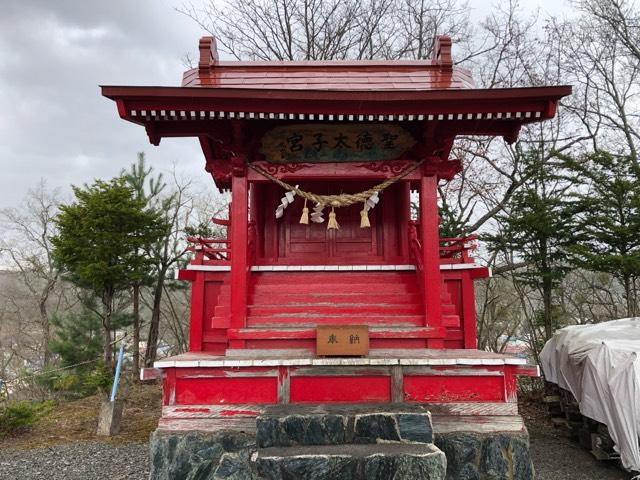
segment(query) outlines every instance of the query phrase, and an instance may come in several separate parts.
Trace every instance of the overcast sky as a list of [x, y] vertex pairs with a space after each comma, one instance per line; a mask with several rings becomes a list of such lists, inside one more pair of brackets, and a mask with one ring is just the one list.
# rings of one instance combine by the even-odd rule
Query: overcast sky
[[[100, 96], [99, 85], [179, 85], [184, 68], [180, 60], [186, 52], [196, 53], [198, 39], [203, 33], [195, 23], [174, 10], [183, 2], [165, 0], [0, 0], [0, 208], [17, 204], [28, 189], [44, 178], [50, 187], [59, 187], [68, 193], [70, 184], [82, 184], [96, 178], [110, 178], [135, 160], [137, 151], [145, 151], [148, 159], [158, 171], [169, 172], [174, 164], [183, 175], [206, 182], [211, 178], [203, 171], [204, 162], [196, 139], [163, 139], [159, 148], [149, 145], [144, 129], [118, 118], [114, 102]], [[567, 11], [566, 0], [520, 0], [527, 9], [541, 8], [544, 13], [559, 14]], [[483, 17], [489, 12], [491, 0], [470, 0], [474, 16]]]

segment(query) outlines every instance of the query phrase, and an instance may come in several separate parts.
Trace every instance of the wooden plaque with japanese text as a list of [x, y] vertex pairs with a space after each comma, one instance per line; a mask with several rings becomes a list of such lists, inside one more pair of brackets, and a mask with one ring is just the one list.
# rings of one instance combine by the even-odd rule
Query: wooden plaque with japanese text
[[366, 356], [369, 352], [369, 335], [368, 326], [364, 325], [318, 325], [316, 335], [316, 354], [320, 356]]
[[312, 163], [343, 162], [383, 161], [396, 159], [415, 145], [416, 141], [408, 131], [397, 125], [387, 124], [362, 124], [350, 125], [302, 124], [296, 125], [280, 126], [266, 132], [262, 139], [260, 152], [264, 155], [266, 161], [273, 163], [295, 163], [308, 162]]

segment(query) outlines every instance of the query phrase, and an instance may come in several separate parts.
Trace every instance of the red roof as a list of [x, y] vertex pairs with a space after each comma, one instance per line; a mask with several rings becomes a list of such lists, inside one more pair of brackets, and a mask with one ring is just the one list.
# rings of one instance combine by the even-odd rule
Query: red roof
[[182, 87], [198, 87], [244, 89], [258, 89], [370, 91], [408, 90], [417, 91], [431, 90], [470, 89], [475, 87], [469, 70], [453, 67], [451, 71], [443, 70], [442, 66], [431, 60], [417, 61], [317, 61], [285, 62], [218, 62], [205, 70], [194, 68], [184, 73]]
[[501, 135], [509, 142], [514, 142], [522, 125], [553, 118], [559, 99], [571, 93], [571, 86], [557, 86], [497, 89], [475, 89], [469, 71], [454, 66], [451, 56], [451, 40], [443, 35], [437, 38], [433, 58], [429, 60], [411, 61], [315, 61], [223, 62], [219, 60], [214, 37], [204, 37], [199, 41], [200, 56], [197, 68], [185, 72], [182, 87], [130, 86], [102, 86], [102, 94], [117, 102], [118, 112], [122, 118], [145, 126], [152, 143], [157, 144], [163, 136], [195, 136], [222, 128], [220, 122], [235, 119], [282, 121], [321, 121], [371, 122], [376, 121], [441, 122], [449, 137], [457, 135]]
[[214, 37], [203, 37], [199, 42], [200, 59], [197, 67], [184, 73], [182, 87], [201, 87], [225, 89], [282, 90], [345, 91], [415, 91], [471, 89], [475, 87], [469, 70], [454, 67], [451, 55], [451, 38], [444, 36], [436, 38], [433, 58], [429, 60], [411, 61], [386, 61], [372, 60], [350, 61], [298, 61], [220, 62]]

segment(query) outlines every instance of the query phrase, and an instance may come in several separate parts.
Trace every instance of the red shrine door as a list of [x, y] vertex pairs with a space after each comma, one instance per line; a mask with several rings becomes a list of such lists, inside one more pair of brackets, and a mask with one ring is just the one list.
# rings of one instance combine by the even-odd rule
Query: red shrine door
[[[298, 198], [295, 203], [285, 210], [285, 214], [279, 222], [279, 259], [296, 264], [318, 265], [327, 264], [341, 264], [378, 263], [382, 261], [383, 255], [381, 232], [379, 228], [381, 209], [375, 208], [369, 212], [370, 228], [360, 228], [362, 203], [335, 209], [338, 223], [341, 228], [328, 230], [327, 225], [330, 209], [324, 208], [324, 222], [320, 224], [310, 221], [308, 225], [298, 223], [302, 212], [303, 200]], [[331, 183], [311, 183], [299, 186], [303, 189], [320, 194], [338, 194], [346, 191], [350, 193], [366, 190], [371, 185], [353, 182], [348, 184], [348, 190]], [[308, 206], [311, 212], [314, 205], [308, 201]]]

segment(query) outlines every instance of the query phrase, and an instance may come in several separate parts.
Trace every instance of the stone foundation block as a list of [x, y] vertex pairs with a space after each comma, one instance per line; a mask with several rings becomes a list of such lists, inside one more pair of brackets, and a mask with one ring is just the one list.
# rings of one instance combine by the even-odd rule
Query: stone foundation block
[[150, 443], [151, 457], [151, 480], [256, 480], [260, 479], [255, 470], [255, 463], [251, 460], [256, 451], [255, 439], [254, 435], [236, 431], [222, 431], [213, 433], [203, 432], [165, 432], [158, 430], [152, 434]]
[[435, 444], [443, 451], [447, 458], [447, 480], [534, 480], [534, 471], [530, 456], [528, 432], [487, 433], [456, 432], [450, 433], [436, 433]]
[[387, 443], [385, 444], [335, 445], [325, 446], [277, 447], [260, 450], [257, 458], [258, 472], [268, 480], [288, 480], [292, 479], [321, 480], [445, 480], [446, 460], [444, 454], [433, 445], [421, 444]]
[[300, 445], [331, 445], [357, 443], [368, 444], [389, 441], [432, 443], [433, 435], [430, 413], [419, 406], [411, 405], [357, 405], [293, 406], [289, 405], [286, 409], [281, 406], [269, 407], [257, 420], [257, 443], [260, 448], [266, 448], [276, 446], [284, 447]]

